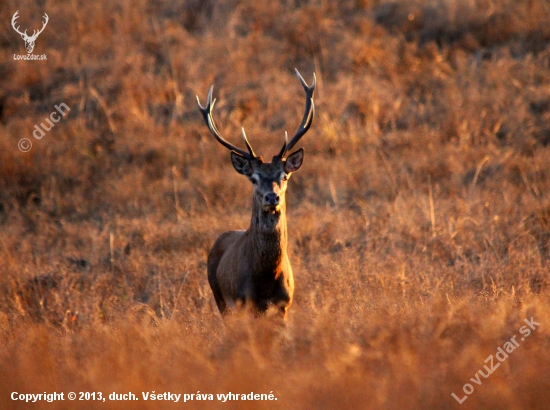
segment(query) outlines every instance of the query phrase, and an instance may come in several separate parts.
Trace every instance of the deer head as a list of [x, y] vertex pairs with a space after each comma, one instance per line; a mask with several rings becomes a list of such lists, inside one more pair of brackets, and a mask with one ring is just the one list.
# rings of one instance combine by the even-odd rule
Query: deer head
[[305, 112], [301, 124], [292, 139], [288, 143], [288, 137], [285, 131], [285, 140], [281, 150], [269, 163], [264, 162], [263, 158], [255, 154], [242, 128], [242, 137], [247, 148], [247, 151], [242, 150], [225, 140], [219, 132], [213, 120], [212, 112], [216, 99], [212, 100], [213, 85], [210, 89], [205, 107], [202, 107], [197, 95], [197, 102], [209, 130], [220, 143], [231, 151], [231, 158], [233, 166], [237, 172], [247, 177], [253, 185], [254, 191], [253, 197], [257, 207], [265, 212], [277, 214], [285, 204], [285, 194], [288, 180], [293, 172], [297, 171], [301, 167], [304, 156], [304, 148], [300, 149], [286, 157], [286, 153], [291, 150], [311, 126], [314, 114], [313, 94], [316, 84], [316, 79], [314, 73], [312, 85], [308, 86], [296, 68], [296, 73], [301, 82], [306, 94]]
[[25, 43], [25, 47], [28, 54], [32, 53], [35, 45], [35, 42], [39, 34], [43, 31], [47, 24], [49, 20], [48, 16], [45, 12], [43, 17], [45, 20], [41, 29], [39, 30], [34, 30], [32, 36], [28, 36], [25, 29], [25, 32], [20, 32], [18, 25], [16, 28], [16, 21], [18, 17], [18, 11], [16, 11], [12, 18], [12, 26], [17, 33], [21, 35]]

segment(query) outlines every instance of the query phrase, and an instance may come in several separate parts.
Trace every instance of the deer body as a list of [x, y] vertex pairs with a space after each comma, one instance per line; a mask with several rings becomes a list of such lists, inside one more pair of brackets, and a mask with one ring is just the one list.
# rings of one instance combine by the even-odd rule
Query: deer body
[[302, 123], [289, 143], [285, 132], [285, 141], [280, 152], [268, 163], [254, 153], [243, 129], [241, 134], [249, 152], [240, 149], [225, 140], [220, 134], [213, 120], [212, 111], [215, 102], [212, 98], [212, 86], [208, 95], [206, 106], [202, 107], [197, 97], [200, 109], [205, 121], [214, 137], [223, 145], [231, 150], [231, 161], [236, 171], [249, 179], [253, 186], [252, 211], [250, 226], [246, 231], [228, 231], [219, 236], [209, 253], [207, 265], [208, 279], [219, 310], [223, 315], [237, 306], [244, 305], [249, 307], [257, 314], [265, 313], [270, 305], [274, 305], [285, 319], [292, 303], [294, 288], [293, 274], [287, 251], [286, 190], [290, 175], [301, 167], [304, 156], [303, 147], [285, 158], [286, 154], [308, 130], [311, 125], [314, 113], [313, 94], [316, 83], [314, 78], [312, 86], [308, 86], [296, 69], [298, 76], [306, 93], [306, 106]]
[[253, 310], [259, 313], [265, 312], [270, 304], [279, 308], [284, 318], [291, 304], [294, 290], [294, 281], [292, 271], [287, 252], [287, 237], [286, 212], [284, 204], [277, 213], [266, 212], [254, 202], [251, 223], [248, 231], [230, 231], [223, 234], [217, 239], [210, 252], [208, 259], [208, 279], [216, 300], [219, 310], [223, 313], [227, 307], [231, 308], [236, 305], [249, 304]]

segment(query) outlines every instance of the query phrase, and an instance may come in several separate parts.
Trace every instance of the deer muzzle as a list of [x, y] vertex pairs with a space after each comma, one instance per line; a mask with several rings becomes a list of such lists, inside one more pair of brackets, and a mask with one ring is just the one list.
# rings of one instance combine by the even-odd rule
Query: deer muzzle
[[277, 193], [273, 192], [269, 192], [271, 193], [267, 193], [264, 197], [264, 209], [267, 211], [274, 211], [278, 210], [280, 203], [280, 197]]

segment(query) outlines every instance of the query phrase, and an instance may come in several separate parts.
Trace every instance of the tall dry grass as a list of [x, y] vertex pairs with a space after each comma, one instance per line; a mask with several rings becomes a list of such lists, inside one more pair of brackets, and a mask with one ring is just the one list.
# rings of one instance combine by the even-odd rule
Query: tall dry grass
[[[6, 28], [0, 39], [0, 346], [0, 408], [206, 408], [547, 409], [550, 386], [549, 278], [550, 240], [550, 8], [545, 0], [413, 1], [284, 1], [265, 4], [232, 0], [215, 1], [7, 2], [0, 4], [0, 19]], [[213, 82], [218, 100], [216, 118], [225, 137], [238, 144], [241, 125], [258, 152], [268, 158], [279, 149], [285, 131], [297, 128], [303, 109], [302, 89], [292, 73], [297, 66], [307, 79], [317, 73], [316, 116], [312, 130], [301, 142], [307, 152], [304, 166], [291, 181], [288, 195], [290, 248], [297, 289], [287, 328], [281, 329], [270, 320], [239, 317], [223, 325], [206, 280], [206, 255], [217, 235], [226, 230], [247, 227], [251, 187], [232, 169], [227, 151], [210, 137], [195, 104], [196, 93], [203, 99]], [[10, 393], [75, 392], [154, 392], [161, 393], [275, 393], [278, 401], [165, 403], [159, 402], [67, 402], [27, 404], [10, 400]], [[35, 53], [49, 56], [46, 62], [13, 61], [13, 53], [24, 54], [22, 39], [7, 25], [18, 8], [22, 27], [37, 25], [44, 10], [51, 19], [37, 41]], [[541, 325], [479, 386], [469, 379], [532, 317]], [[31, 137], [32, 130], [61, 102], [72, 109], [41, 141]], [[450, 394], [462, 397], [465, 382], [476, 389], [461, 406]], [[30, 153], [18, 152], [17, 142], [26, 136], [34, 143]]]

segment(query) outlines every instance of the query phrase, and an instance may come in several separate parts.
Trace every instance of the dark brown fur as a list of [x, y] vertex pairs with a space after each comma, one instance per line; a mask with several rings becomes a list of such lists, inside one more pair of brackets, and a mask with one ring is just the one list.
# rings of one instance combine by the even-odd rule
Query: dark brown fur
[[[240, 158], [233, 158], [234, 169], [255, 181], [251, 221], [247, 231], [231, 231], [223, 233], [215, 242], [208, 257], [208, 279], [221, 314], [238, 305], [247, 305], [257, 313], [264, 313], [270, 305], [276, 306], [284, 318], [292, 303], [294, 287], [293, 275], [287, 252], [287, 231], [285, 195], [286, 189], [286, 182], [291, 172], [296, 171], [299, 167], [303, 158], [303, 150], [299, 150], [286, 160], [275, 160], [271, 163], [265, 163], [259, 158], [252, 161]], [[265, 206], [264, 199], [270, 193], [278, 195], [279, 201], [276, 207]]]

